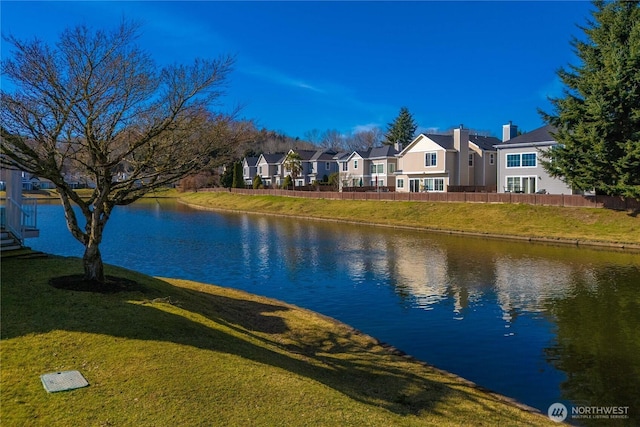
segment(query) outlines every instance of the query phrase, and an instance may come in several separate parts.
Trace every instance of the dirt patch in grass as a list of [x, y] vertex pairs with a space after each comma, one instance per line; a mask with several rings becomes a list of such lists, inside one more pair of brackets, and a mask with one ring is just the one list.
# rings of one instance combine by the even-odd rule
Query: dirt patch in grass
[[49, 284], [55, 288], [59, 289], [106, 294], [135, 291], [142, 290], [142, 286], [137, 282], [127, 278], [112, 276], [106, 276], [104, 283], [93, 280], [86, 280], [82, 274], [72, 275], [56, 277], [50, 279]]

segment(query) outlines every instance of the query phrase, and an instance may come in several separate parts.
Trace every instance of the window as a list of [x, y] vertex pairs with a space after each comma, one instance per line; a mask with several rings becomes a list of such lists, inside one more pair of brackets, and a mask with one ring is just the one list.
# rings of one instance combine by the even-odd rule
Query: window
[[507, 160], [507, 166], [508, 168], [515, 167], [520, 167], [520, 163], [521, 157], [520, 159], [520, 154], [507, 154], [506, 158]]
[[342, 171], [348, 171], [348, 164], [347, 162], [343, 162], [342, 165]]
[[425, 166], [429, 167], [438, 165], [437, 164], [437, 153], [435, 152], [429, 152], [425, 154]]
[[524, 153], [522, 154], [507, 154], [506, 158], [507, 160], [507, 168], [520, 167], [537, 167], [537, 162], [536, 153]]
[[444, 191], [444, 179], [442, 178], [427, 178], [425, 179], [424, 180], [424, 190], [427, 191], [436, 191], [440, 192]]
[[330, 170], [330, 162], [325, 162], [325, 170]]
[[379, 174], [384, 173], [384, 165], [382, 164], [378, 164], [377, 167], [377, 173]]
[[375, 164], [371, 164], [370, 167], [370, 172], [371, 174], [375, 174], [376, 172], [376, 166]]
[[468, 156], [468, 163], [469, 167], [473, 167], [474, 165], [474, 155], [473, 153], [469, 153]]
[[391, 164], [388, 165], [388, 173], [391, 174], [395, 172], [395, 165], [391, 163]]
[[404, 179], [398, 179], [397, 182], [397, 188], [404, 188]]
[[354, 169], [358, 169], [358, 160], [354, 160]]
[[489, 163], [490, 165], [494, 165], [495, 163], [495, 155], [492, 153], [490, 153], [489, 156]]
[[535, 167], [536, 165], [536, 153], [525, 153], [523, 154], [522, 155], [522, 166], [525, 167]]
[[258, 170], [259, 168], [259, 174], [262, 175], [262, 166], [259, 166]]
[[510, 176], [506, 178], [506, 185], [505, 192], [527, 193], [531, 194], [536, 192], [536, 176]]

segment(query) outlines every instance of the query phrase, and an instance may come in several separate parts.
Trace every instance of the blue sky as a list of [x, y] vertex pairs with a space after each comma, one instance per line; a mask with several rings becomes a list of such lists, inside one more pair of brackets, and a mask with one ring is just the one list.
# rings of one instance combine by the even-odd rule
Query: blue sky
[[[2, 33], [28, 39], [36, 37], [53, 42], [62, 29], [79, 24], [100, 28], [115, 26], [123, 17], [143, 22], [140, 45], [149, 51], [157, 63], [187, 63], [198, 57], [215, 57], [221, 54], [234, 54], [237, 59], [225, 100], [228, 105], [243, 104], [242, 116], [256, 120], [258, 126], [303, 139], [306, 131], [334, 129], [346, 134], [373, 126], [385, 129], [403, 106], [408, 107], [421, 130], [434, 129], [443, 131], [459, 124], [499, 136], [503, 124], [511, 120], [523, 130], [530, 131], [544, 124], [536, 109], [551, 110], [546, 97], [561, 95], [562, 86], [556, 76], [557, 68], [577, 62], [570, 45], [571, 36], [583, 37], [578, 25], [585, 25], [592, 7], [588, 2], [519, 1], [349, 2], [334, 1], [322, 2], [226, 2], [210, 1], [178, 2], [164, 1], [62, 2], [4, 1], [0, 3]], [[3, 40], [2, 58], [11, 53]]]

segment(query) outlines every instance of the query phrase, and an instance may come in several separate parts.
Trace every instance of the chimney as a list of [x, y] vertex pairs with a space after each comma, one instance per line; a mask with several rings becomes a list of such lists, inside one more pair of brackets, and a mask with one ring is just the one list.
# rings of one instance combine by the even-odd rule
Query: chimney
[[403, 149], [403, 143], [399, 141], [398, 141], [394, 144], [394, 148], [397, 152], [401, 152]]
[[468, 164], [469, 140], [469, 130], [465, 129], [462, 123], [459, 128], [454, 130], [453, 136], [454, 140], [454, 147], [457, 152], [458, 157], [457, 172], [457, 182], [453, 184], [462, 186], [469, 185], [469, 168]]
[[517, 125], [513, 125], [511, 121], [508, 122], [510, 123], [503, 125], [502, 140], [502, 142], [505, 142], [517, 136]]

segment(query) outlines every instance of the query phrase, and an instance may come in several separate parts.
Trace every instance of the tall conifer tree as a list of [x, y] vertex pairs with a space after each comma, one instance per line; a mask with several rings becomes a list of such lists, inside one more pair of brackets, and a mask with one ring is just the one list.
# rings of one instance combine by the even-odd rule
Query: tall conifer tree
[[393, 145], [397, 143], [401, 143], [402, 147], [406, 147], [414, 138], [417, 127], [417, 125], [407, 107], [401, 107], [399, 114], [393, 122], [388, 124], [388, 129], [383, 142], [386, 145]]
[[585, 40], [574, 38], [571, 43], [580, 61], [580, 65], [569, 65], [569, 69], [561, 68], [558, 75], [566, 87], [562, 97], [551, 99], [554, 110], [552, 114], [541, 112], [544, 120], [558, 129], [554, 134], [559, 145], [544, 153], [543, 165], [552, 176], [559, 178], [574, 188], [582, 190], [596, 190], [599, 194], [620, 195], [631, 197], [640, 197], [640, 7], [638, 1], [625, 1], [607, 2], [597, 1], [587, 26], [581, 28], [586, 36]]

